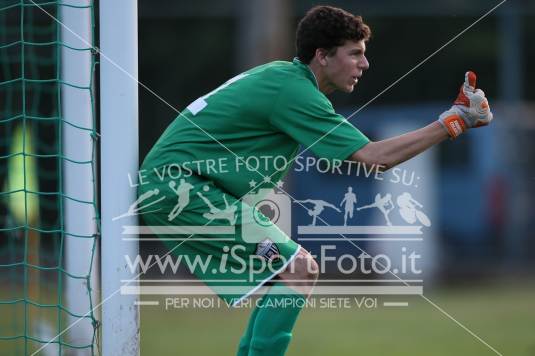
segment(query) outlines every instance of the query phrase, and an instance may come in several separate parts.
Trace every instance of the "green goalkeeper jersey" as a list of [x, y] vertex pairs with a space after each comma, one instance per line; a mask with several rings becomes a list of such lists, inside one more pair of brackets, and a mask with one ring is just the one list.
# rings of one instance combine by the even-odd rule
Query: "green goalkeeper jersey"
[[[294, 58], [293, 62], [277, 61], [256, 67], [231, 79], [213, 91], [191, 103], [169, 126], [146, 157], [141, 169], [148, 174], [155, 173], [161, 181], [196, 175], [204, 177], [239, 198], [248, 192], [252, 186], [259, 188], [263, 184], [271, 188], [273, 183], [284, 177], [301, 144], [320, 158], [343, 160], [368, 143], [369, 139], [343, 117], [335, 112], [330, 101], [319, 90], [314, 75], [308, 66]], [[263, 176], [272, 176], [269, 182]]]

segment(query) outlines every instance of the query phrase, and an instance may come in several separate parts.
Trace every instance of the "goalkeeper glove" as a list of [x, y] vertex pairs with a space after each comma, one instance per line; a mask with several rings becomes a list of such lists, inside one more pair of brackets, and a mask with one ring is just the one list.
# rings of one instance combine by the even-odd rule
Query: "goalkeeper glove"
[[459, 94], [452, 107], [448, 110], [441, 114], [438, 121], [443, 125], [452, 139], [457, 137], [469, 128], [478, 127], [488, 125], [493, 118], [488, 102], [483, 91], [479, 89], [475, 89], [476, 85], [476, 73], [469, 71], [465, 75], [465, 81], [460, 89]]

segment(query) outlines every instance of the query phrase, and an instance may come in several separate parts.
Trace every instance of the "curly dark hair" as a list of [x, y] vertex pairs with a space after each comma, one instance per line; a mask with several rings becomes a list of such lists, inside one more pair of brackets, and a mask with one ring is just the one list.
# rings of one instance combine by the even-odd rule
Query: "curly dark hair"
[[303, 19], [299, 22], [296, 34], [296, 44], [297, 56], [304, 64], [309, 64], [318, 48], [322, 48], [330, 51], [344, 44], [346, 40], [358, 41], [363, 40], [367, 41], [371, 35], [371, 30], [363, 21], [361, 16], [356, 16], [342, 9], [329, 6], [316, 6], [309, 10]]

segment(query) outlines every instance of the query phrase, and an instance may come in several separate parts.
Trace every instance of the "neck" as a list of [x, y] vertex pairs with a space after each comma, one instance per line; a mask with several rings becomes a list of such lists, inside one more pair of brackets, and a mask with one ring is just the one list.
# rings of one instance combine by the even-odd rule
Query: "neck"
[[313, 60], [308, 66], [314, 75], [319, 89], [323, 94], [329, 94], [335, 91], [335, 88], [326, 77], [324, 74], [323, 69], [317, 62]]

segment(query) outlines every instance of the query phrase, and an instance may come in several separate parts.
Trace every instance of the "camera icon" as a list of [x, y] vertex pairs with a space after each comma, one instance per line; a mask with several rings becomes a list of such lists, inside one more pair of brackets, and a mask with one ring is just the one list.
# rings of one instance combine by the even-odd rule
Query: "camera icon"
[[291, 200], [286, 194], [274, 192], [272, 189], [261, 188], [255, 193], [248, 194], [243, 197], [241, 206], [242, 220], [242, 238], [244, 242], [254, 243], [258, 243], [268, 239], [277, 243], [283, 243], [288, 241], [287, 237], [291, 237]]

